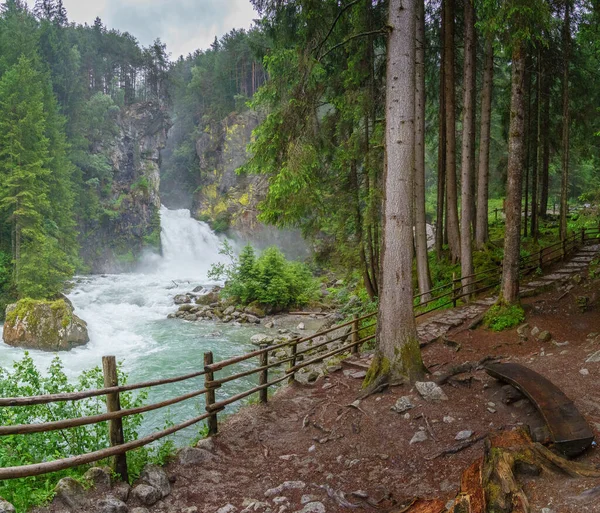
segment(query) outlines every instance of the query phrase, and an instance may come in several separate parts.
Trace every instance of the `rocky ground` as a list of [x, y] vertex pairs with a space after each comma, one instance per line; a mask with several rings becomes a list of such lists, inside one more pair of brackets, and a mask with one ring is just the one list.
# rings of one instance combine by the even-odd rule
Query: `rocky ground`
[[[123, 485], [102, 485], [96, 493], [85, 494], [75, 509], [61, 493], [48, 511], [84, 511], [152, 513], [307, 513], [340, 512], [354, 509], [400, 512], [417, 497], [436, 498], [450, 506], [458, 490], [463, 471], [482, 455], [485, 435], [528, 425], [535, 439], [545, 439], [544, 422], [531, 403], [486, 374], [476, 363], [488, 357], [524, 364], [551, 380], [573, 400], [598, 437], [600, 430], [600, 304], [598, 293], [600, 280], [580, 265], [576, 272], [565, 275], [536, 295], [522, 299], [527, 313], [527, 325], [497, 334], [481, 328], [470, 330], [468, 315], [457, 326], [454, 320], [437, 339], [424, 343], [423, 356], [430, 373], [424, 381], [431, 384], [395, 386], [360, 400], [362, 377], [372, 355], [367, 352], [344, 362], [313, 382], [282, 388], [266, 405], [248, 406], [221, 424], [219, 436], [184, 450], [163, 470], [150, 468], [131, 492]], [[600, 512], [600, 482], [596, 479], [576, 479], [545, 469], [541, 475], [520, 477], [534, 513], [573, 513]], [[473, 370], [455, 375], [439, 388], [432, 384], [453, 367], [473, 361]], [[600, 452], [595, 444], [577, 460], [600, 466]], [[443, 312], [444, 319], [453, 312]]]

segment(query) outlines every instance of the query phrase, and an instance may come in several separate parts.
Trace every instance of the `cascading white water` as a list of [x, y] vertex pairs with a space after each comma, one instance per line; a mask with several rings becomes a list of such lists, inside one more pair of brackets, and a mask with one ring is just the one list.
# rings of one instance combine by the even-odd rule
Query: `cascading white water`
[[[59, 354], [69, 377], [75, 377], [83, 370], [100, 365], [102, 355], [115, 355], [129, 375], [129, 382], [143, 381], [194, 372], [203, 366], [203, 352], [210, 350], [219, 359], [241, 354], [249, 347], [249, 337], [257, 332], [257, 328], [250, 327], [238, 328], [206, 322], [189, 323], [178, 319], [166, 319], [167, 314], [176, 310], [173, 300], [174, 295], [191, 291], [196, 286], [213, 284], [206, 277], [211, 264], [225, 259], [218, 252], [221, 241], [207, 225], [191, 218], [189, 210], [171, 210], [161, 207], [161, 237], [163, 256], [151, 255], [141, 264], [139, 272], [109, 275], [84, 276], [76, 278], [76, 285], [69, 296], [75, 307], [75, 312], [88, 323], [90, 341], [87, 345]], [[151, 390], [150, 400], [159, 400], [185, 393], [201, 382], [186, 382]], [[6, 367], [13, 361], [22, 357], [24, 350], [10, 347], [2, 343], [0, 347], [0, 365]], [[29, 351], [39, 368], [46, 369], [54, 355], [40, 351]], [[149, 415], [144, 431], [163, 426], [164, 412]], [[189, 402], [170, 409], [174, 419], [189, 418], [190, 406]], [[244, 383], [231, 384], [231, 392]]]

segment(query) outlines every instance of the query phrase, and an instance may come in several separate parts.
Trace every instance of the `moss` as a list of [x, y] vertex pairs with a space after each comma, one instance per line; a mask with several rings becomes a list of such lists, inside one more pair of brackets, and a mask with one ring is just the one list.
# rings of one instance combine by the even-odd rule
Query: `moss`
[[362, 384], [362, 388], [365, 388], [372, 384], [379, 376], [382, 376], [390, 373], [391, 369], [391, 364], [388, 358], [380, 355], [376, 355], [373, 359], [372, 363]]
[[409, 380], [412, 383], [422, 378], [426, 369], [425, 368], [422, 359], [419, 342], [416, 338], [402, 345], [399, 349], [398, 361], [401, 367], [399, 370], [399, 374], [406, 376]]
[[[72, 312], [66, 302], [62, 299], [54, 301], [40, 300], [35, 300], [30, 298], [26, 298], [18, 301], [15, 308], [7, 314], [6, 319], [7, 324], [14, 325], [18, 319], [27, 319], [27, 323], [33, 333], [37, 331], [40, 325], [40, 320], [35, 313], [36, 308], [41, 305], [48, 305], [56, 318], [60, 317], [62, 329], [68, 327], [72, 321]], [[52, 337], [54, 333], [48, 333], [47, 336]]]

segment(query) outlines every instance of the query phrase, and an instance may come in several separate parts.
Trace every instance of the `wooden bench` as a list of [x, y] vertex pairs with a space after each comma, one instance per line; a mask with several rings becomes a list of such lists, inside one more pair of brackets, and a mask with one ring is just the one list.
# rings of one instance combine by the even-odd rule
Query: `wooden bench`
[[554, 447], [567, 456], [574, 456], [579, 454], [589, 447], [593, 440], [594, 436], [589, 425], [570, 399], [556, 386], [546, 378], [531, 369], [516, 363], [490, 363], [485, 366], [486, 373], [499, 380], [510, 384], [523, 393], [536, 407], [546, 422]]

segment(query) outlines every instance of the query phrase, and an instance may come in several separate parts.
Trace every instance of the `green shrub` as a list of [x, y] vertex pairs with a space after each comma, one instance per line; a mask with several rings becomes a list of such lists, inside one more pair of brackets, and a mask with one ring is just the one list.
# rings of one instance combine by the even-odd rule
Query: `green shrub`
[[317, 284], [307, 266], [298, 262], [288, 261], [277, 247], [268, 247], [258, 258], [250, 245], [245, 246], [237, 259], [233, 254], [231, 246], [226, 242], [219, 251], [230, 258], [230, 264], [214, 264], [209, 273], [209, 277], [217, 279], [226, 279], [226, 284], [222, 292], [223, 298], [233, 298], [242, 304], [246, 305], [254, 302], [278, 308], [286, 308], [303, 305], [316, 298], [317, 292]]
[[[0, 445], [0, 467], [20, 466], [58, 459], [91, 452], [109, 447], [107, 422], [52, 432], [4, 436]], [[74, 392], [104, 387], [102, 372], [99, 367], [82, 372], [75, 383], [69, 383], [58, 355], [52, 362], [46, 375], [42, 375], [27, 352], [23, 359], [14, 363], [12, 370], [0, 368], [0, 397], [14, 397]], [[101, 396], [84, 400], [29, 406], [0, 408], [0, 426], [47, 422], [105, 413], [105, 397]], [[24, 512], [31, 507], [46, 503], [52, 498], [54, 488], [59, 479], [68, 476], [80, 479], [89, 466], [83, 466], [67, 470], [33, 477], [0, 481], [0, 496], [14, 504], [18, 512]], [[172, 442], [168, 441], [158, 447], [144, 448], [128, 453], [129, 474], [132, 480], [138, 477], [146, 461], [159, 462], [164, 460], [166, 452], [173, 451]], [[125, 441], [137, 439], [142, 419], [141, 414], [123, 418]], [[120, 395], [121, 407], [125, 409], [142, 406], [147, 396], [145, 392], [137, 393], [127, 392]], [[120, 384], [127, 384], [127, 377], [119, 367], [118, 371]], [[106, 460], [96, 465], [107, 464]]]
[[491, 307], [486, 314], [483, 321], [484, 326], [496, 332], [512, 328], [522, 323], [525, 319], [525, 315], [524, 311], [520, 305], [504, 305], [498, 304]]

